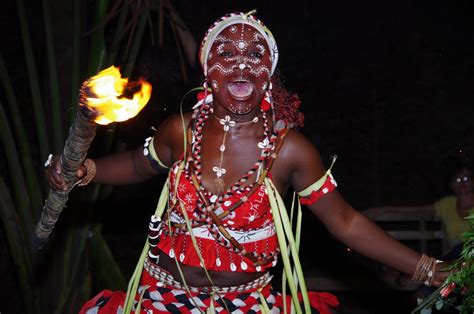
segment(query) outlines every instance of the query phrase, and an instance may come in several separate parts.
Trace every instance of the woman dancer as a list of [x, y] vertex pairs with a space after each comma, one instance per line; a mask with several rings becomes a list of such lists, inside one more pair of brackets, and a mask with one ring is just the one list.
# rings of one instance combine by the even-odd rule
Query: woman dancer
[[[127, 293], [105, 291], [83, 306], [81, 313], [113, 313], [135, 311], [139, 313], [276, 313], [289, 311], [329, 313], [328, 306], [338, 302], [330, 295], [307, 292], [297, 253], [299, 238], [292, 233], [281, 197], [290, 189], [297, 191], [301, 200], [325, 225], [332, 235], [353, 249], [429, 284], [440, 284], [444, 277], [436, 260], [413, 251], [393, 239], [347, 204], [335, 188], [336, 183], [329, 170], [325, 169], [317, 150], [303, 135], [291, 129], [295, 121], [281, 118], [282, 104], [272, 101], [272, 77], [278, 61], [278, 50], [273, 35], [253, 14], [236, 13], [224, 16], [213, 24], [204, 36], [199, 54], [206, 80], [193, 112], [170, 117], [158, 129], [154, 137], [146, 140], [144, 146], [134, 151], [87, 161], [78, 174], [83, 183], [128, 184], [144, 181], [159, 173], [169, 173], [156, 213], [151, 219], [148, 239]], [[279, 254], [283, 260], [290, 299], [272, 289], [268, 270], [276, 264]], [[61, 169], [56, 157], [46, 173], [53, 189], [65, 188], [58, 173]]]

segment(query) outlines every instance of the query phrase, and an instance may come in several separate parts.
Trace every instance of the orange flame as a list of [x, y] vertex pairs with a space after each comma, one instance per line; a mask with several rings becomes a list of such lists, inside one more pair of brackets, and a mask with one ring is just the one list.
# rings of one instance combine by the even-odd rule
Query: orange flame
[[120, 122], [135, 117], [150, 99], [152, 89], [151, 84], [143, 80], [136, 82], [128, 82], [128, 78], [122, 78], [118, 68], [112, 66], [103, 70], [88, 80], [87, 86], [95, 96], [86, 98], [88, 107], [94, 109], [98, 114], [94, 122], [102, 125], [106, 125], [112, 122]]

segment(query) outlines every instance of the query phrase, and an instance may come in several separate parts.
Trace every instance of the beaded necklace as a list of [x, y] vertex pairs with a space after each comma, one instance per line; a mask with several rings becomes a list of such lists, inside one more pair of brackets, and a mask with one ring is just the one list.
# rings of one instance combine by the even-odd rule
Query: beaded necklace
[[[220, 152], [220, 156], [219, 165], [212, 168], [212, 169], [216, 174], [216, 179], [213, 180], [215, 184], [219, 195], [224, 191], [225, 183], [223, 178], [227, 171], [223, 166], [224, 153], [226, 149], [226, 141], [228, 132], [230, 128], [236, 126], [237, 124], [242, 125], [252, 123], [258, 123], [259, 119], [259, 115], [250, 121], [242, 122], [238, 123], [230, 119], [230, 115], [227, 115], [223, 118], [219, 118], [215, 115], [213, 116], [218, 119], [220, 124], [223, 125], [223, 129], [224, 133], [222, 143], [219, 148]], [[268, 132], [265, 132], [267, 128], [265, 126], [264, 136], [265, 140]], [[266, 120], [266, 117], [263, 118]]]
[[265, 111], [262, 113], [262, 117], [264, 126], [263, 141], [258, 143], [258, 147], [262, 149], [260, 157], [248, 171], [230, 187], [227, 189], [226, 193], [216, 196], [206, 190], [202, 183], [202, 156], [201, 152], [202, 148], [203, 128], [212, 111], [212, 107], [204, 104], [196, 118], [195, 128], [193, 132], [192, 155], [192, 160], [194, 168], [194, 173], [198, 182], [199, 190], [209, 196], [212, 203], [213, 203], [218, 199], [222, 199], [227, 198], [234, 194], [236, 191], [250, 190], [251, 185], [243, 187], [249, 178], [259, 169], [266, 157], [268, 157], [275, 141], [277, 137], [274, 133], [270, 139], [268, 137], [269, 131], [268, 122]]
[[[260, 265], [267, 263], [270, 259], [276, 262], [275, 257], [279, 251], [258, 253], [254, 252], [246, 252], [238, 242], [233, 239], [229, 240], [225, 235], [225, 228], [221, 225], [217, 226], [212, 219], [220, 219], [221, 217], [216, 214], [222, 211], [222, 205], [225, 199], [231, 196], [235, 193], [241, 193], [240, 197], [241, 201], [230, 209], [227, 214], [239, 206], [248, 199], [248, 194], [255, 192], [255, 182], [249, 185], [243, 186], [253, 174], [261, 167], [263, 163], [270, 155], [278, 138], [276, 132], [268, 139], [269, 129], [265, 111], [262, 115], [264, 127], [264, 139], [256, 145], [262, 149], [260, 157], [246, 174], [245, 174], [230, 187], [228, 189], [225, 194], [215, 195], [206, 190], [202, 184], [202, 157], [201, 153], [203, 133], [203, 128], [206, 121], [212, 113], [212, 107], [208, 104], [203, 104], [198, 113], [196, 111], [194, 116], [195, 120], [194, 127], [192, 134], [191, 156], [186, 161], [185, 174], [188, 179], [194, 182], [198, 194], [197, 207], [192, 224], [193, 226], [206, 225], [209, 231], [218, 243], [229, 250], [240, 255], [244, 255], [251, 259], [257, 266], [257, 271], [260, 271]], [[178, 233], [186, 233], [185, 226], [176, 226]], [[246, 264], [243, 260], [240, 267], [246, 268]], [[230, 265], [232, 270], [236, 270], [235, 265]], [[220, 264], [218, 260], [215, 264]]]

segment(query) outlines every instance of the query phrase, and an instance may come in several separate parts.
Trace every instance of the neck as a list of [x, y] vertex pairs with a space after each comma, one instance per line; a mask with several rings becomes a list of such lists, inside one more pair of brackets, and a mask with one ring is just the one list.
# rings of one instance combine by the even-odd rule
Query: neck
[[236, 122], [236, 124], [239, 124], [248, 122], [252, 122], [252, 120], [260, 115], [260, 107], [256, 106], [250, 111], [248, 113], [240, 114], [233, 112], [219, 105], [214, 104], [213, 109], [214, 116], [219, 119], [225, 118], [225, 116], [229, 116], [231, 120]]

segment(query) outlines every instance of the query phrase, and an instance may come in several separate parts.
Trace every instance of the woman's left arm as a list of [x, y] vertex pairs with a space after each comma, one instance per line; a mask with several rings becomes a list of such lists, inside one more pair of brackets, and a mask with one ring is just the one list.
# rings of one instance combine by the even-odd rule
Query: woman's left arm
[[[389, 235], [376, 224], [357, 211], [345, 201], [336, 189], [319, 198], [315, 203], [307, 205], [315, 216], [319, 218], [331, 234], [346, 245], [361, 254], [385, 264], [412, 276], [422, 255], [403, 245], [403, 244]], [[294, 134], [289, 139], [284, 150], [286, 154], [297, 150], [299, 154], [294, 154], [288, 159], [292, 160], [291, 165], [290, 183], [296, 191], [302, 191], [320, 178], [326, 173], [318, 151], [303, 135]], [[447, 275], [437, 272], [433, 284], [438, 285], [442, 283]]]

